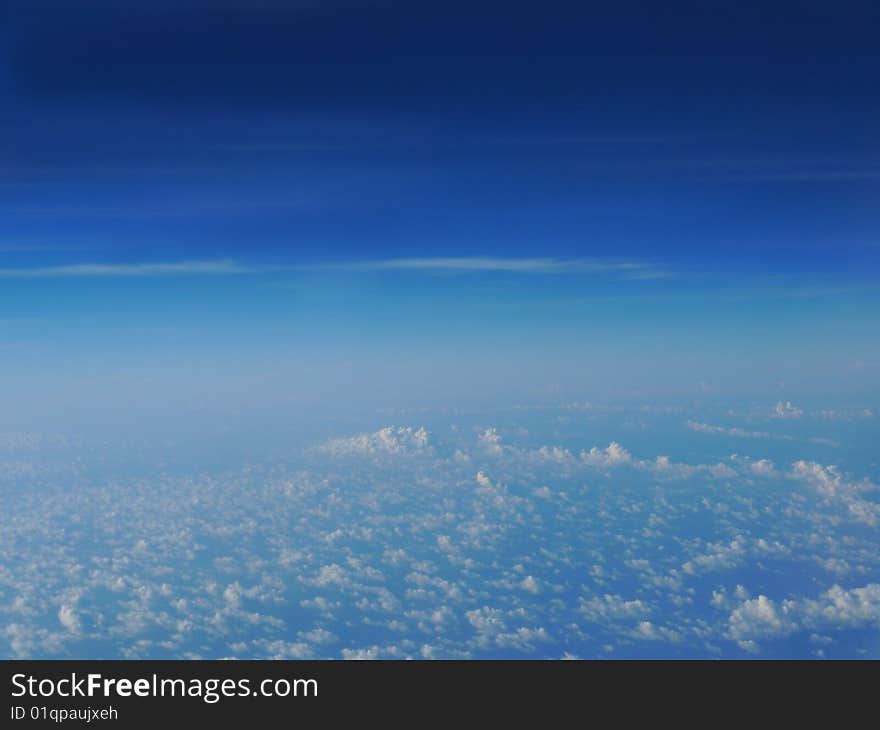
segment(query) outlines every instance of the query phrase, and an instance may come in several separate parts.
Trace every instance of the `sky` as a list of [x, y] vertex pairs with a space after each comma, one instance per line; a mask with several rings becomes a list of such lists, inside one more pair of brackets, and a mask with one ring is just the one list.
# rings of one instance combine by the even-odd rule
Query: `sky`
[[288, 0], [7, 0], [0, 11], [0, 487], [7, 516], [0, 526], [0, 656], [201, 657], [877, 657], [880, 598], [877, 426], [880, 386], [880, 99], [879, 6], [853, 2], [498, 3]]
[[122, 403], [158, 425], [177, 420], [180, 403], [211, 420], [219, 409], [261, 409], [283, 400], [308, 408], [434, 404], [566, 394], [576, 396], [654, 397], [782, 395], [864, 395], [878, 387], [877, 306], [878, 57], [872, 31], [878, 12], [866, 4], [741, 6], [714, 3], [618, 4], [609, 9], [552, 3], [540, 9], [480, 3], [80, 2], [8, 2], [2, 38], [0, 317], [4, 398], [32, 422], [68, 416], [75, 422], [106, 423]]

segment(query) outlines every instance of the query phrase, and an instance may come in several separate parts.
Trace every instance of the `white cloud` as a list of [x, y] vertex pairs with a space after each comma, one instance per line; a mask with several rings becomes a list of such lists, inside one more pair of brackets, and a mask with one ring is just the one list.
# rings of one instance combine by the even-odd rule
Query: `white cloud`
[[482, 470], [477, 473], [475, 478], [480, 487], [488, 489], [492, 487], [492, 481]]
[[749, 467], [750, 469], [755, 475], [763, 477], [771, 477], [777, 475], [778, 473], [774, 467], [773, 462], [767, 459], [761, 459], [751, 463]]
[[880, 584], [873, 583], [847, 590], [835, 585], [816, 599], [790, 599], [778, 604], [763, 594], [754, 599], [738, 596], [742, 601], [731, 613], [728, 620], [727, 637], [738, 642], [742, 649], [755, 652], [761, 648], [758, 642], [771, 640], [807, 630], [836, 630], [869, 626], [880, 626]]
[[640, 618], [650, 613], [649, 607], [639, 599], [627, 600], [616, 594], [605, 594], [604, 596], [592, 598], [588, 600], [581, 598], [579, 611], [593, 621], [605, 620], [618, 620]]
[[430, 448], [430, 434], [422, 427], [415, 430], [410, 427], [399, 427], [389, 426], [372, 433], [362, 433], [348, 438], [332, 439], [318, 447], [320, 451], [339, 456], [348, 455], [400, 454], [426, 453]]
[[840, 496], [841, 491], [848, 489], [841, 476], [838, 469], [835, 465], [825, 466], [817, 462], [801, 460], [792, 465], [791, 477], [800, 480], [805, 481], [815, 486], [820, 493], [828, 497]]
[[660, 277], [669, 275], [646, 262], [634, 261], [617, 261], [596, 259], [520, 258], [508, 258], [481, 256], [466, 256], [462, 257], [441, 257], [407, 258], [320, 264], [299, 267], [305, 270], [367, 272], [395, 271], [452, 272], [464, 273], [487, 272], [499, 272], [529, 274], [615, 274], [628, 278]]
[[480, 633], [495, 634], [499, 633], [506, 628], [506, 623], [504, 619], [504, 612], [498, 609], [485, 606], [478, 609], [467, 611], [465, 615], [469, 623]]
[[787, 634], [794, 630], [794, 626], [785, 614], [784, 610], [780, 611], [775, 603], [765, 595], [759, 595], [757, 598], [743, 601], [730, 615], [728, 622], [728, 636], [733, 640], [747, 644], [748, 648], [754, 648], [754, 644], [747, 643], [762, 639], [771, 639]]
[[650, 621], [640, 621], [635, 630], [630, 634], [635, 638], [651, 641], [659, 641], [678, 642], [682, 640], [682, 636], [680, 633], [663, 626], [657, 626]]
[[533, 628], [523, 627], [519, 627], [514, 632], [498, 634], [495, 639], [495, 643], [500, 647], [505, 648], [511, 648], [523, 652], [528, 652], [534, 650], [535, 644], [548, 642], [552, 639], [544, 627]]
[[323, 566], [319, 570], [317, 577], [312, 580], [313, 584], [320, 587], [339, 586], [345, 586], [348, 582], [345, 570], [339, 565], [335, 563]]
[[[586, 657], [602, 653], [606, 644], [678, 640], [683, 656], [734, 655], [766, 647], [779, 655], [799, 653], [811, 631], [836, 640], [825, 651], [851, 656], [858, 642], [836, 641], [844, 628], [872, 631], [877, 624], [880, 562], [873, 532], [846, 523], [848, 518], [869, 518], [876, 487], [837, 468], [810, 461], [796, 462], [784, 474], [767, 459], [734, 456], [720, 464], [679, 464], [666, 457], [638, 459], [617, 442], [584, 454], [557, 446], [534, 449], [516, 444], [514, 435], [531, 438], [539, 430], [519, 412], [496, 429], [440, 429], [447, 443], [419, 428], [392, 427], [342, 440], [344, 454], [369, 454], [370, 463], [335, 459], [336, 449], [314, 448], [280, 462], [245, 464], [240, 471], [90, 480], [86, 469], [66, 480], [43, 479], [39, 489], [19, 490], [0, 522], [0, 555], [27, 555], [30, 561], [1, 560], [0, 652], [13, 656], [54, 657], [99, 640], [111, 656], [206, 655], [244, 658], [365, 656], [409, 658], [491, 657], [512, 649], [531, 656], [559, 656], [564, 649]], [[780, 570], [796, 571], [818, 585], [811, 597], [766, 593], [763, 602], [735, 584], [746, 576], [766, 587]], [[580, 418], [601, 429], [604, 417], [567, 411], [544, 432], [553, 440], [582, 434]], [[805, 641], [771, 645], [772, 637], [803, 631]], [[726, 590], [710, 574], [730, 569]], [[709, 484], [677, 483], [675, 479], [694, 476]], [[34, 477], [14, 475], [10, 489]], [[832, 581], [852, 583], [827, 590]], [[607, 467], [624, 463], [624, 474]], [[504, 446], [499, 433], [512, 434]], [[88, 544], [74, 542], [88, 533]]]
[[708, 544], [706, 551], [695, 556], [685, 563], [682, 568], [686, 573], [695, 574], [729, 569], [741, 563], [747, 554], [747, 543], [742, 537], [738, 537], [727, 543]]
[[860, 496], [863, 492], [876, 490], [876, 486], [867, 480], [853, 482], [845, 480], [835, 465], [824, 465], [811, 461], [800, 460], [794, 463], [789, 476], [794, 479], [803, 481], [811, 485], [823, 496], [846, 506], [850, 517], [856, 521], [873, 526], [880, 522], [880, 506], [875, 502], [869, 501]]
[[778, 401], [773, 410], [773, 416], [777, 418], [788, 419], [794, 419], [802, 417], [804, 413], [802, 409], [794, 405], [789, 401], [784, 402]]
[[488, 428], [480, 435], [478, 440], [481, 446], [489, 453], [495, 455], [501, 455], [505, 449], [501, 444], [502, 438], [495, 428]]
[[828, 409], [812, 412], [811, 415], [825, 420], [838, 421], [869, 420], [874, 418], [874, 414], [871, 408], [862, 408], [855, 410], [848, 410]]
[[288, 642], [281, 640], [277, 640], [267, 643], [265, 647], [267, 654], [274, 659], [278, 660], [289, 659], [306, 659], [315, 657], [315, 651], [308, 643], [302, 642]]
[[581, 452], [581, 458], [587, 465], [598, 467], [609, 467], [632, 463], [632, 456], [626, 449], [616, 442], [612, 442], [603, 450], [596, 447], [591, 448], [589, 452]]
[[192, 275], [226, 275], [254, 273], [262, 270], [241, 265], [231, 260], [210, 260], [204, 261], [160, 262], [118, 263], [88, 263], [26, 268], [0, 268], [0, 278], [51, 278], [74, 277], [146, 277]]
[[535, 457], [537, 461], [546, 462], [553, 462], [561, 465], [568, 464], [572, 464], [576, 461], [574, 456], [569, 450], [555, 446], [550, 447], [546, 446], [542, 446], [536, 451], [530, 453]]
[[64, 628], [71, 633], [76, 634], [80, 633], [80, 623], [79, 618], [74, 608], [69, 605], [62, 605], [58, 612], [58, 619]]
[[880, 625], [880, 584], [872, 583], [862, 587], [846, 590], [836, 584], [816, 600], [808, 600], [803, 603], [804, 622], [810, 626], [853, 627], [868, 625]]
[[373, 646], [364, 648], [350, 649], [344, 648], [341, 653], [344, 660], [352, 660], [369, 661], [378, 659], [382, 650], [379, 646]]
[[791, 440], [792, 437], [783, 435], [775, 435], [768, 432], [754, 431], [750, 431], [737, 427], [727, 427], [717, 426], [691, 420], [688, 420], [685, 425], [691, 430], [712, 435], [723, 435], [743, 438], [762, 439], [770, 439]]

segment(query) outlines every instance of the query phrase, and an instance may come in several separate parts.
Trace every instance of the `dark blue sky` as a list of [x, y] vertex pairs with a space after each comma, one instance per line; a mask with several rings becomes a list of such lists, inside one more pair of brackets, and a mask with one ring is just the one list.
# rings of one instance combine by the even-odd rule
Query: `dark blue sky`
[[[444, 360], [463, 373], [462, 351], [478, 355], [490, 373], [498, 361], [523, 365], [503, 381], [515, 392], [539, 381], [578, 389], [675, 390], [725, 377], [741, 392], [800, 377], [806, 363], [820, 363], [805, 381], [815, 390], [834, 392], [856, 371], [860, 390], [876, 381], [880, 96], [879, 8], [870, 3], [590, 3], [265, 2], [234, 0], [174, 2], [12, 0], [5, 5], [0, 73], [0, 318], [6, 350], [35, 389], [42, 373], [60, 379], [57, 362], [123, 379], [142, 366], [154, 374], [164, 361], [171, 381], [202, 369], [207, 360], [234, 361], [258, 380], [268, 358], [287, 365], [303, 352], [316, 361], [381, 369], [403, 353], [422, 369]], [[434, 394], [456, 394], [471, 377], [462, 373]], [[592, 376], [583, 375], [582, 358], [598, 365]], [[636, 367], [647, 360], [658, 364], [649, 374]]]

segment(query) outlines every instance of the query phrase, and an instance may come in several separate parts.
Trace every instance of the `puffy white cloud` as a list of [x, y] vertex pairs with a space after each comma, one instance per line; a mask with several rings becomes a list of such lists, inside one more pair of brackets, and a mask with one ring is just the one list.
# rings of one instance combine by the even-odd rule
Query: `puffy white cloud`
[[302, 578], [303, 582], [320, 588], [343, 587], [350, 584], [350, 580], [345, 569], [337, 563], [320, 566], [316, 576], [310, 579]]
[[795, 628], [788, 616], [785, 607], [781, 611], [774, 602], [765, 595], [759, 595], [757, 598], [743, 601], [738, 607], [731, 612], [728, 621], [728, 637], [744, 645], [744, 648], [754, 649], [757, 640], [772, 639], [792, 632]]
[[58, 620], [65, 629], [71, 633], [78, 634], [81, 629], [79, 617], [73, 607], [65, 604], [61, 606], [58, 612]]
[[867, 625], [880, 625], [880, 584], [873, 583], [860, 587], [848, 590], [835, 585], [815, 600], [804, 601], [802, 608], [805, 623], [811, 626], [852, 627]]
[[626, 449], [616, 442], [613, 441], [603, 450], [596, 447], [591, 448], [589, 452], [581, 452], [581, 458], [586, 464], [596, 467], [610, 467], [632, 463], [632, 456]]
[[506, 627], [506, 623], [504, 619], [504, 612], [499, 609], [485, 606], [478, 609], [471, 610], [466, 612], [466, 617], [469, 623], [480, 633], [496, 634], [502, 632]]
[[498, 634], [495, 638], [496, 645], [502, 648], [511, 648], [523, 652], [528, 652], [534, 650], [536, 644], [550, 642], [551, 638], [545, 628], [541, 627], [534, 628], [526, 627], [519, 627], [514, 632]]
[[502, 455], [504, 448], [501, 443], [502, 439], [495, 428], [488, 428], [480, 435], [478, 440], [480, 445], [489, 453], [495, 455]]
[[851, 519], [873, 526], [880, 522], [880, 505], [861, 496], [865, 492], [876, 491], [876, 485], [866, 480], [855, 482], [846, 480], [835, 465], [823, 465], [817, 462], [800, 460], [793, 464], [789, 477], [810, 484], [823, 496], [829, 500], [837, 502], [845, 506]]
[[595, 621], [608, 620], [636, 619], [650, 614], [650, 608], [639, 599], [627, 600], [616, 594], [606, 594], [602, 596], [588, 599], [580, 598], [580, 612], [588, 618]]
[[831, 497], [838, 496], [846, 487], [836, 466], [832, 465], [827, 466], [811, 461], [800, 460], [792, 464], [791, 477], [808, 482], [817, 488], [824, 496]]
[[333, 455], [364, 455], [387, 454], [396, 455], [426, 452], [430, 447], [430, 434], [422, 427], [415, 430], [411, 427], [400, 427], [388, 426], [372, 433], [363, 433], [347, 438], [329, 440], [319, 447], [320, 450]]
[[753, 474], [763, 477], [771, 477], [778, 474], [772, 461], [768, 459], [760, 459], [753, 462], [748, 466]]
[[740, 536], [727, 543], [718, 543], [706, 545], [706, 551], [693, 557], [682, 566], [685, 572], [691, 574], [729, 569], [741, 563], [746, 556], [748, 547], [747, 542]]
[[346, 648], [342, 650], [341, 654], [343, 659], [348, 660], [354, 660], [367, 661], [379, 659], [382, 649], [378, 646], [374, 645], [369, 647], [352, 649]]
[[562, 465], [569, 464], [574, 464], [576, 460], [573, 454], [567, 449], [561, 448], [557, 446], [542, 446], [536, 452], [531, 452], [538, 462], [551, 462]]
[[788, 419], [794, 419], [801, 418], [804, 414], [803, 410], [797, 406], [793, 405], [791, 401], [778, 401], [773, 410], [773, 415], [775, 418]]
[[645, 620], [639, 622], [635, 630], [630, 634], [634, 638], [651, 641], [660, 641], [677, 642], [681, 641], [683, 637], [680, 633], [663, 626], [656, 626], [653, 622]]
[[[875, 534], [851, 521], [872, 519], [876, 486], [839, 468], [805, 460], [783, 470], [764, 455], [674, 461], [643, 445], [640, 459], [618, 443], [584, 452], [570, 444], [617, 415], [613, 408], [563, 412], [545, 432], [549, 442], [567, 446], [524, 447], [516, 438], [540, 436], [540, 429], [521, 415], [479, 432], [437, 428], [442, 438], [419, 428], [392, 427], [337, 440], [278, 461], [255, 462], [224, 471], [113, 476], [99, 480], [71, 469], [56, 479], [42, 461], [0, 483], [8, 492], [0, 536], [0, 651], [12, 656], [62, 656], [98, 640], [108, 655], [142, 657], [190, 656], [254, 658], [411, 657], [489, 657], [514, 651], [534, 657], [647, 651], [642, 642], [677, 642], [676, 654], [739, 656], [743, 650], [792, 651], [795, 642], [773, 642], [795, 632], [833, 637], [825, 652], [853, 652], [837, 635], [842, 629], [875, 630], [880, 553]], [[813, 581], [810, 594], [764, 592], [755, 599], [738, 582], [770, 587], [779, 571]], [[730, 577], [725, 588], [711, 576]], [[841, 589], [832, 583], [856, 580]]]
[[780, 604], [762, 594], [754, 599], [739, 595], [741, 602], [729, 615], [727, 636], [748, 651], [759, 651], [762, 644], [791, 634], [818, 629], [825, 630], [838, 630], [843, 628], [880, 627], [880, 584], [873, 583], [847, 590], [835, 584], [816, 599], [804, 598], [787, 599]]

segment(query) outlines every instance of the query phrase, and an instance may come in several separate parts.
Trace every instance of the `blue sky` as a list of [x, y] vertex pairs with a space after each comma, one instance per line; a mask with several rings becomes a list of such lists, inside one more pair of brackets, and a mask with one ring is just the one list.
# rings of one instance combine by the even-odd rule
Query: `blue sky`
[[483, 4], [369, 3], [63, 3], [10, 3], [2, 39], [3, 151], [0, 258], [0, 331], [6, 398], [26, 398], [47, 417], [43, 395], [61, 390], [80, 417], [107, 392], [119, 389], [138, 408], [165, 399], [170, 409], [199, 384], [209, 403], [273, 400], [273, 378], [286, 380], [290, 397], [379, 392], [402, 403], [464, 399], [482, 391], [506, 397], [561, 388], [571, 394], [699, 395], [708, 384], [722, 395], [770, 394], [782, 382], [798, 393], [869, 393], [877, 387], [877, 100], [878, 61], [871, 29], [877, 11], [863, 5], [742, 7], [697, 3], [600, 9], [553, 3], [540, 11]]

